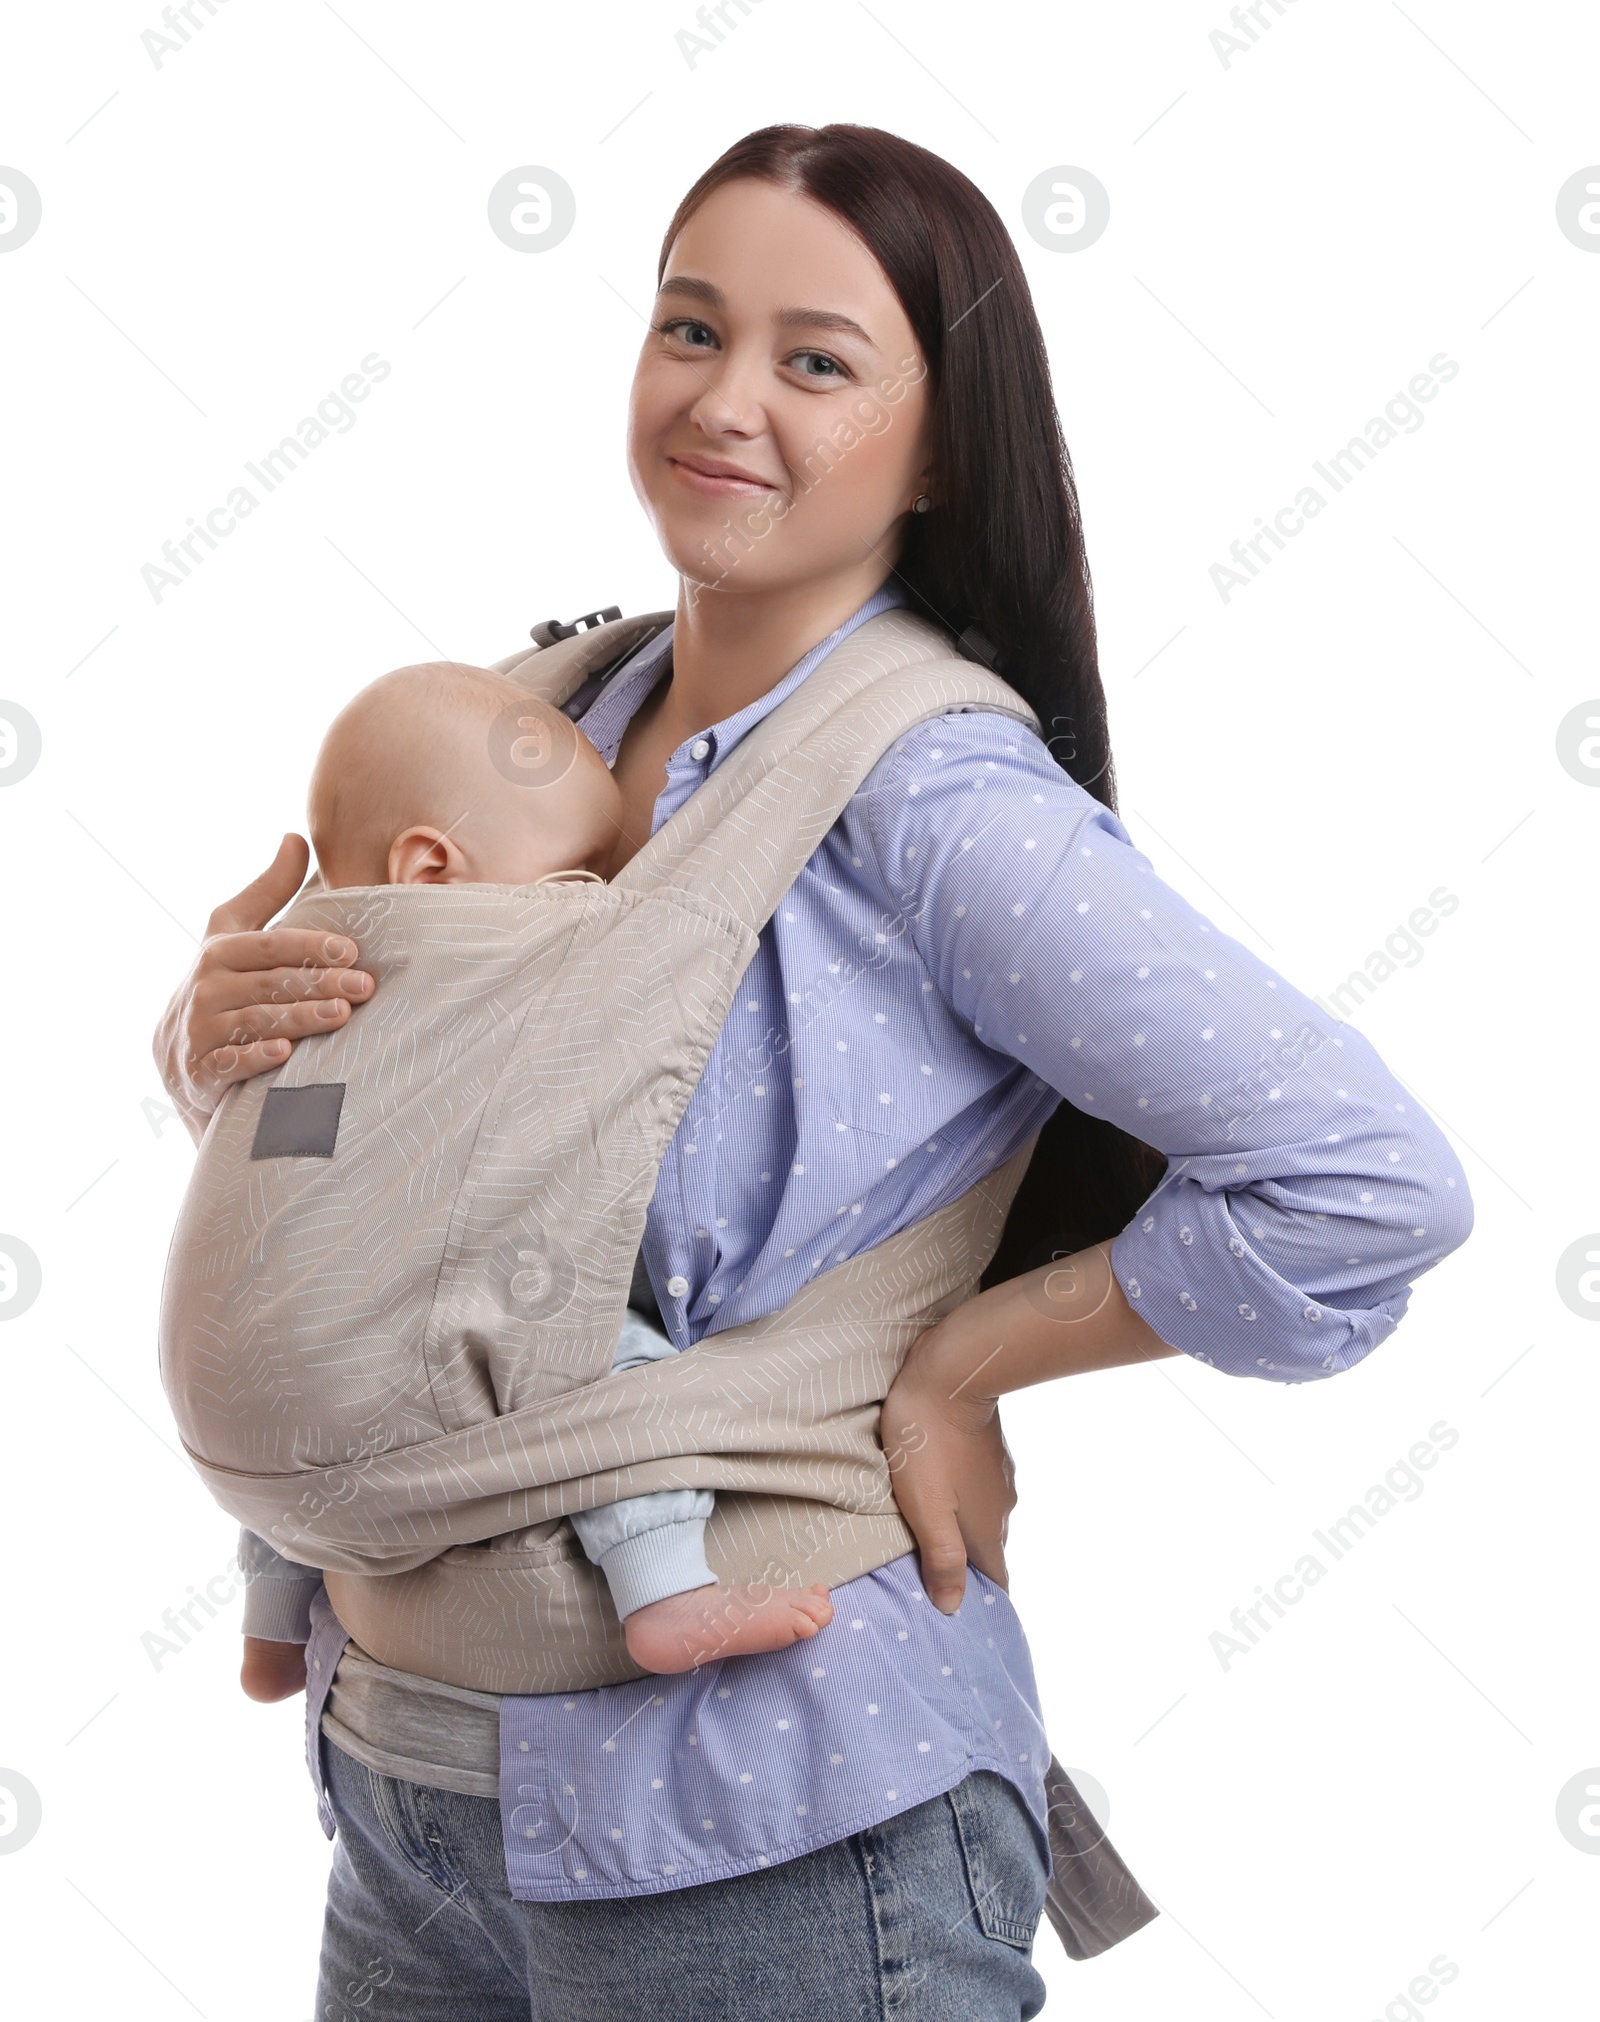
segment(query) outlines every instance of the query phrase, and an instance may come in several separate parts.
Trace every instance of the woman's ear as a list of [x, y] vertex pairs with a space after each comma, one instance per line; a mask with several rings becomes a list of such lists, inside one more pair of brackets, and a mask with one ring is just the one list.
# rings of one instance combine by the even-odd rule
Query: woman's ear
[[447, 832], [432, 827], [416, 826], [403, 831], [390, 845], [387, 862], [387, 882], [398, 885], [443, 884], [469, 881], [469, 867], [464, 853]]

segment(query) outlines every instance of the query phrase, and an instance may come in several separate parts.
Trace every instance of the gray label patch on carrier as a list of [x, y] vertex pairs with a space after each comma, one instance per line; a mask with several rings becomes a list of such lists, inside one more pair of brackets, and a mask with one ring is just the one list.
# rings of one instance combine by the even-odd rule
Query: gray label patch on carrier
[[332, 1157], [335, 1147], [346, 1083], [272, 1087], [266, 1094], [251, 1151], [252, 1160], [286, 1157]]

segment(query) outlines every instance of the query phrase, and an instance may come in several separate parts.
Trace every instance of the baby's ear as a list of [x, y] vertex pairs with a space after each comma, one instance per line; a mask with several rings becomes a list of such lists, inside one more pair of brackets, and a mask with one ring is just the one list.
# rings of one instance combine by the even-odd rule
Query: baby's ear
[[387, 863], [387, 882], [398, 885], [443, 884], [463, 881], [466, 875], [465, 856], [447, 833], [432, 827], [417, 826], [404, 831], [391, 843]]

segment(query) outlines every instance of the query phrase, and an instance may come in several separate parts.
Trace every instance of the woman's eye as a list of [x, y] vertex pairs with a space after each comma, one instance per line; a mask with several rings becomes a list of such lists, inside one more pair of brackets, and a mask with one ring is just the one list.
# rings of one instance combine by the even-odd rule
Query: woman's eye
[[821, 378], [844, 377], [844, 369], [839, 362], [828, 354], [817, 351], [806, 350], [792, 354], [792, 361], [804, 376]]
[[[719, 341], [714, 330], [702, 321], [690, 318], [673, 318], [653, 326], [657, 333], [691, 350], [717, 348]], [[851, 376], [838, 359], [821, 351], [806, 349], [790, 354], [786, 362], [802, 376], [819, 382], [842, 381]]]
[[708, 326], [694, 319], [672, 319], [656, 326], [659, 333], [676, 339], [690, 348], [706, 348], [715, 343], [715, 336]]

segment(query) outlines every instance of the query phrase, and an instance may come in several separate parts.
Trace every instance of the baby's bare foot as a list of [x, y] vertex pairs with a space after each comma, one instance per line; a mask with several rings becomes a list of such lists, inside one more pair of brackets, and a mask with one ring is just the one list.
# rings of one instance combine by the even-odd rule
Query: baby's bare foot
[[830, 1622], [834, 1613], [826, 1586], [819, 1584], [803, 1589], [750, 1586], [708, 1586], [658, 1601], [625, 1617], [626, 1642], [634, 1661], [649, 1672], [680, 1673], [723, 1657], [774, 1650], [811, 1637]]
[[304, 1690], [307, 1682], [304, 1645], [245, 1637], [240, 1684], [247, 1695], [261, 1702], [275, 1702]]

